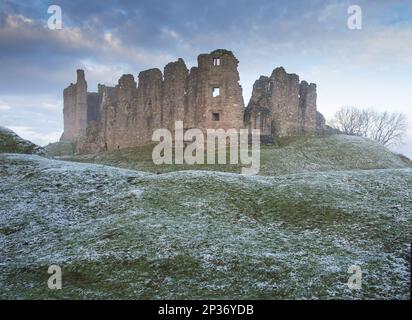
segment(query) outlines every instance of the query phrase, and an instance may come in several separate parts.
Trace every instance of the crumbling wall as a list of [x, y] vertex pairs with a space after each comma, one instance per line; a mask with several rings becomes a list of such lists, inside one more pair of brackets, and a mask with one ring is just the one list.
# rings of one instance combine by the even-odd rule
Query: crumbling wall
[[274, 131], [276, 136], [285, 136], [298, 133], [299, 131], [299, 121], [298, 121], [300, 112], [299, 107], [299, 91], [300, 87], [299, 82], [299, 76], [295, 74], [287, 74], [283, 67], [274, 69], [270, 78], [270, 101], [272, 110], [272, 114], [274, 122]]
[[138, 105], [137, 100], [138, 95], [136, 82], [132, 74], [128, 74], [122, 76], [119, 80], [112, 95], [108, 97], [103, 105], [103, 109], [105, 124], [105, 149], [112, 150], [133, 146], [134, 138], [136, 134], [136, 122]]
[[244, 119], [245, 127], [250, 130], [253, 129], [260, 129], [262, 139], [270, 140], [273, 134], [274, 126], [272, 114], [271, 102], [270, 89], [270, 78], [265, 76], [261, 76], [258, 80], [256, 80], [253, 86], [252, 95], [245, 111], [245, 115]]
[[158, 128], [162, 128], [163, 113], [162, 100], [163, 102], [162, 91], [162, 80], [163, 82], [162, 72], [158, 69], [149, 69], [139, 73], [139, 85], [137, 91], [139, 104], [140, 106], [139, 110], [141, 114], [141, 118], [137, 128], [139, 128], [138, 134], [141, 136], [136, 139], [137, 144], [141, 141], [141, 143], [149, 142], [153, 131]]
[[[238, 130], [243, 127], [243, 121], [244, 103], [242, 93], [242, 89], [239, 83], [238, 61], [231, 51], [220, 49], [214, 51], [209, 54], [202, 54], [198, 56], [198, 67], [191, 70], [189, 78], [188, 93], [188, 112], [194, 112], [190, 117], [194, 121], [187, 121], [194, 127], [216, 129], [221, 128], [226, 130], [233, 128]], [[213, 95], [214, 90], [216, 96]]]
[[151, 69], [140, 72], [137, 84], [132, 74], [123, 75], [114, 88], [98, 84], [98, 93], [88, 93], [83, 70], [77, 70], [77, 82], [64, 90], [64, 122], [65, 130], [61, 140], [76, 139], [78, 153], [88, 153], [137, 146], [150, 143], [153, 132], [161, 127], [174, 131], [175, 121], [183, 121], [185, 129], [193, 128], [208, 129], [235, 129], [248, 128], [261, 130], [262, 141], [271, 142], [274, 137], [313, 132], [325, 128], [324, 117], [316, 111], [316, 86], [305, 81], [299, 82], [299, 77], [295, 74], [288, 74], [282, 67], [274, 69], [270, 77], [262, 76], [255, 82], [251, 98], [245, 110], [241, 87], [239, 83], [238, 61], [231, 51], [220, 49], [198, 56], [198, 66], [191, 68], [189, 72], [183, 59], [179, 59], [166, 65], [163, 73], [158, 69]]
[[[89, 104], [87, 108], [89, 113], [87, 131], [85, 135], [78, 136], [77, 151], [83, 153], [117, 149], [150, 143], [153, 132], [157, 129], [164, 128], [174, 131], [175, 121], [183, 121], [186, 129], [195, 127], [203, 129], [214, 128], [220, 128], [227, 129], [234, 128], [238, 130], [243, 127], [243, 117], [244, 105], [237, 67], [239, 62], [229, 50], [216, 50], [208, 54], [198, 55], [198, 67], [193, 67], [189, 72], [183, 60], [179, 59], [164, 66], [164, 76], [159, 69], [151, 69], [140, 72], [137, 86], [132, 75], [124, 75], [119, 79], [119, 83], [113, 88], [99, 85], [97, 94], [91, 93], [87, 94]], [[219, 87], [219, 95], [213, 98], [213, 91], [215, 87]], [[98, 100], [98, 107], [94, 104]]]
[[89, 122], [87, 128], [86, 135], [77, 139], [76, 148], [76, 152], [81, 153], [92, 153], [107, 150], [107, 125], [109, 120], [114, 115], [110, 112], [112, 109], [113, 104], [116, 99], [116, 88], [98, 84], [98, 98], [99, 106], [98, 119]]
[[87, 122], [87, 85], [83, 70], [77, 70], [77, 81], [75, 84], [71, 84], [63, 91], [64, 105], [63, 111], [64, 119], [64, 132], [62, 135], [61, 140], [75, 140], [86, 134]]
[[300, 85], [300, 90], [299, 95], [300, 99], [299, 106], [299, 120], [300, 126], [299, 130], [303, 133], [309, 133], [315, 131], [317, 127], [316, 124], [317, 111], [316, 102], [317, 97], [316, 88], [316, 84], [313, 83], [309, 84], [305, 81], [302, 81]]
[[93, 152], [105, 150], [111, 150], [134, 146], [137, 140], [140, 135], [138, 129], [138, 115], [137, 86], [135, 81], [133, 75], [129, 74], [121, 77], [115, 87], [110, 87], [99, 85], [100, 117], [95, 121], [89, 123], [86, 136], [80, 139], [77, 144], [77, 152], [82, 153]]
[[245, 111], [245, 126], [250, 129], [260, 129], [262, 136], [266, 136], [279, 137], [298, 134], [313, 133], [324, 126], [320, 118], [317, 114], [316, 105], [317, 94], [315, 84], [309, 84], [305, 81], [299, 82], [299, 76], [295, 74], [288, 74], [283, 67], [275, 68], [270, 77], [261, 76], [254, 84], [253, 89], [252, 96]]
[[182, 121], [186, 124], [185, 117], [187, 112], [192, 112], [191, 108], [187, 108], [187, 94], [188, 78], [189, 72], [184, 61], [180, 58], [178, 61], [167, 64], [164, 69], [164, 79], [162, 85], [162, 99], [161, 104], [162, 108], [161, 117], [161, 126], [170, 130], [173, 131], [175, 121]]

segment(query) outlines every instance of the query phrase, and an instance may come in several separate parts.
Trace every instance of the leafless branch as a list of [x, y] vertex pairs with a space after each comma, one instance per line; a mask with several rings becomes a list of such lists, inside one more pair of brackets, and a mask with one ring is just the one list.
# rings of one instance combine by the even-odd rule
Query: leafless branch
[[377, 112], [366, 109], [361, 109], [354, 107], [343, 107], [337, 111], [331, 125], [345, 134], [363, 136], [377, 141], [387, 146], [400, 143], [406, 132], [407, 126], [407, 119], [405, 115], [401, 113]]

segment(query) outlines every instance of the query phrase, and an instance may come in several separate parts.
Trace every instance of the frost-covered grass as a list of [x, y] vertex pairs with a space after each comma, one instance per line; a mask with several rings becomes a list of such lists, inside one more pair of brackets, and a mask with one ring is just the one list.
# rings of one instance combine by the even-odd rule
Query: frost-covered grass
[[[258, 175], [274, 175], [303, 172], [364, 169], [377, 169], [411, 167], [411, 162], [392, 152], [376, 142], [360, 137], [341, 135], [328, 135], [324, 136], [305, 136], [289, 137], [280, 139], [277, 146], [261, 146], [261, 169]], [[86, 155], [65, 156], [61, 159], [83, 162], [99, 163], [137, 170], [152, 172], [171, 172], [181, 170], [207, 170], [240, 173], [241, 165], [154, 165], [152, 158], [152, 145], [142, 147], [125, 149]]]
[[[358, 298], [409, 299], [409, 289], [412, 198], [412, 169], [404, 168], [299, 173], [272, 177], [248, 177], [230, 173], [191, 171], [167, 173], [159, 175], [98, 165], [56, 161], [35, 156], [3, 154], [0, 159], [0, 298], [129, 298], [133, 299], [162, 298], [261, 298], [265, 299], [302, 298]], [[47, 267], [52, 264], [61, 265], [63, 272], [63, 290], [52, 291], [47, 288]], [[350, 290], [346, 285], [349, 275], [346, 271], [350, 265], [360, 265], [363, 271], [363, 290]]]

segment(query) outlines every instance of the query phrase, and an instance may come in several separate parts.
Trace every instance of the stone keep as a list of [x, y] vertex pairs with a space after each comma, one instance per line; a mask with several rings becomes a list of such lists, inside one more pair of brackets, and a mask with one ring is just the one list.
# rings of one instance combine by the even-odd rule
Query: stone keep
[[75, 140], [77, 153], [90, 153], [144, 145], [150, 143], [153, 132], [160, 128], [167, 128], [173, 132], [175, 121], [183, 121], [185, 130], [192, 128], [207, 129], [261, 129], [263, 142], [272, 142], [275, 137], [288, 135], [314, 132], [324, 125], [324, 117], [316, 111], [316, 86], [305, 81], [299, 82], [299, 77], [295, 74], [287, 74], [283, 68], [276, 68], [270, 77], [262, 76], [254, 83], [252, 96], [245, 110], [241, 87], [239, 83], [238, 61], [231, 51], [219, 49], [207, 54], [198, 55], [198, 65], [189, 71], [182, 58], [165, 65], [163, 73], [157, 68], [139, 72], [137, 84], [132, 74], [123, 75], [114, 88], [98, 84], [98, 92], [87, 92], [87, 85], [83, 70], [77, 70], [77, 82], [64, 90], [64, 132], [60, 140]]

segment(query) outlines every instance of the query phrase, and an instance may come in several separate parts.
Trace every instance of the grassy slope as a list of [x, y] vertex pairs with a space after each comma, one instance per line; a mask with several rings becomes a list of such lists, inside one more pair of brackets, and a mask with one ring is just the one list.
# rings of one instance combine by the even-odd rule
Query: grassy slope
[[[409, 298], [409, 254], [412, 205], [412, 169], [397, 169], [327, 172], [311, 172], [271, 177], [246, 177], [235, 174], [192, 171], [170, 173], [159, 175], [90, 164], [70, 163], [23, 155], [0, 155], [0, 255], [0, 298], [294, 298]], [[47, 290], [47, 267], [52, 263], [63, 267], [63, 291]], [[358, 291], [349, 290], [346, 284], [348, 278], [347, 269], [352, 264], [361, 265], [363, 272], [363, 289]], [[284, 164], [276, 170], [288, 170], [289, 164]], [[322, 168], [328, 169], [328, 164], [322, 164]]]
[[48, 154], [58, 157], [61, 156], [69, 156], [74, 154], [75, 150], [75, 142], [71, 141], [58, 141], [60, 142], [50, 143], [44, 147], [44, 148]]
[[[279, 147], [269, 146], [261, 146], [261, 166], [260, 175], [274, 175], [303, 172], [338, 170], [395, 168], [407, 167], [411, 165], [379, 144], [361, 137], [338, 135], [330, 136], [310, 136], [285, 138], [279, 141]], [[180, 170], [210, 170], [240, 173], [240, 165], [154, 165], [152, 159], [152, 146], [139, 147], [88, 155], [80, 155], [61, 158], [67, 160], [106, 164], [125, 168], [153, 172], [170, 172]]]
[[41, 147], [27, 140], [23, 139], [11, 130], [7, 128], [0, 126], [0, 153], [16, 153], [31, 154], [46, 155], [45, 150]]

